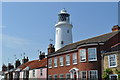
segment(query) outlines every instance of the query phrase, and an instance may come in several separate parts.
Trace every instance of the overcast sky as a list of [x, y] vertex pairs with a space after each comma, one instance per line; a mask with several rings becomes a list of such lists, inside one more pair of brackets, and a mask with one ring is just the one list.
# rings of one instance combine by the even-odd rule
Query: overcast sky
[[[7, 64], [8, 62], [14, 63], [15, 58], [14, 56], [15, 54], [18, 59], [21, 59], [21, 54], [23, 55], [24, 51], [26, 54], [24, 54], [30, 58], [30, 60], [37, 59], [38, 59], [38, 49], [42, 51], [47, 53], [47, 48], [49, 43], [50, 45], [49, 39], [53, 39], [53, 43], [52, 41], [53, 45], [55, 41], [55, 25], [57, 21], [57, 16], [61, 9], [65, 8], [70, 14], [71, 21], [73, 25], [73, 40], [74, 42], [89, 38], [100, 35], [102, 34], [111, 32], [111, 27], [117, 24], [118, 24], [118, 3], [116, 2], [69, 2], [60, 3], [58, 2], [55, 3], [51, 2], [44, 3], [40, 2], [30, 2], [32, 3], [27, 2], [11, 3], [13, 2], [9, 3], [3, 3], [2, 6], [2, 36], [4, 37], [0, 38], [3, 40], [2, 49], [3, 59], [2, 63], [3, 63]], [[9, 61], [8, 60], [9, 57]]]

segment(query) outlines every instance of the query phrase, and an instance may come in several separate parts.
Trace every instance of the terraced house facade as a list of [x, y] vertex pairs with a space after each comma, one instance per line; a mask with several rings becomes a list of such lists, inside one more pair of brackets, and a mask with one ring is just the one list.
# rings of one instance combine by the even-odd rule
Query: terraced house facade
[[51, 44], [48, 49], [48, 78], [74, 78], [76, 80], [79, 78], [86, 80], [90, 79], [91, 80], [97, 80], [95, 79], [101, 80], [102, 78], [102, 67], [101, 62], [102, 60], [101, 53], [104, 53], [110, 50], [111, 47], [119, 43], [120, 43], [120, 32], [119, 28], [120, 28], [118, 25], [112, 28], [112, 32], [98, 36], [84, 40], [80, 41], [70, 44], [67, 45], [56, 51], [54, 51], [54, 46]]

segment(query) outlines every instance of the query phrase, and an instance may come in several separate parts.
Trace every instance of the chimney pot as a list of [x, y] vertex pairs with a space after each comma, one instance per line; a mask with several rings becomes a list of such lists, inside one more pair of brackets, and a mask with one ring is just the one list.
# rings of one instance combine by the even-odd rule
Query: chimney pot
[[119, 25], [115, 25], [114, 27], [113, 25], [112, 32], [120, 30], [120, 26]]
[[53, 44], [49, 44], [48, 49], [48, 54], [50, 54], [56, 51], [55, 50], [55, 49]]

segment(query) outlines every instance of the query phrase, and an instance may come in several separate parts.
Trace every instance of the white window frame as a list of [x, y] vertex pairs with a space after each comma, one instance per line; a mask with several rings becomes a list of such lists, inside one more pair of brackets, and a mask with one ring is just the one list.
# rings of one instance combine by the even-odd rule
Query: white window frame
[[[48, 68], [52, 68], [52, 58], [48, 59]], [[50, 60], [51, 60], [51, 61]], [[50, 63], [51, 62], [51, 63]], [[51, 66], [50, 66], [51, 65]]]
[[[92, 80], [94, 80], [92, 79], [98, 80], [98, 70], [90, 70], [88, 76], [89, 74], [89, 79]], [[92, 72], [92, 71], [96, 73], [95, 76], [96, 74], [96, 78], [90, 78], [90, 74], [91, 76], [90, 72]], [[92, 75], [93, 75], [93, 74], [92, 73]]]
[[[113, 55], [109, 55], [108, 58], [108, 62], [109, 68], [116, 67], [117, 67], [117, 61], [116, 56], [117, 58], [116, 54], [111, 54]], [[115, 56], [115, 61], [116, 65], [112, 66], [109, 64], [111, 64], [110, 61], [110, 56]], [[113, 62], [113, 61], [112, 60], [112, 62]]]
[[[82, 76], [80, 76], [81, 80], [86, 80], [87, 79], [87, 71], [82, 71], [80, 72], [81, 74], [80, 75]], [[83, 78], [83, 72], [85, 72], [86, 74], [86, 78]]]
[[58, 61], [57, 63], [58, 60], [56, 56], [54, 59], [54, 67], [55, 67], [59, 66], [57, 65]]
[[109, 76], [110, 80], [111, 80], [111, 76], [117, 76], [117, 80], [118, 78], [118, 74], [110, 74]]
[[59, 58], [60, 66], [64, 66], [64, 62], [63, 64], [64, 60], [63, 62], [63, 56], [60, 56]]
[[[86, 61], [86, 49], [81, 49], [79, 50], [80, 56], [80, 62], [87, 62]], [[82, 52], [83, 51], [85, 52]], [[83, 60], [84, 60], [85, 61], [83, 61]]]
[[[70, 65], [70, 55], [67, 55], [66, 56], [66, 66], [69, 66]], [[69, 59], [67, 62], [68, 56], [69, 56]], [[69, 62], [69, 64], [67, 63], [68, 62]]]
[[67, 74], [68, 75], [70, 75], [70, 73], [66, 73], [66, 80], [67, 79], [70, 79], [70, 77], [68, 78]]
[[[97, 48], [88, 48], [88, 61], [97, 61]], [[95, 59], [89, 59], [91, 55], [89, 51], [91, 50], [89, 49], [95, 49], [95, 53], [93, 53], [91, 54], [95, 56]]]
[[[72, 57], [73, 61], [72, 59], [73, 64], [77, 64], [77, 57], [77, 53], [73, 53]], [[75, 60], [76, 62], [74, 62]]]
[[54, 79], [56, 79], [55, 77], [56, 75], [58, 79], [58, 75], [56, 74], [54, 74]]
[[[64, 74], [61, 74], [60, 73], [59, 78], [64, 78]], [[62, 75], [63, 77], [60, 76]]]
[[33, 69], [32, 72], [33, 72], [32, 76], [35, 77], [35, 69]]

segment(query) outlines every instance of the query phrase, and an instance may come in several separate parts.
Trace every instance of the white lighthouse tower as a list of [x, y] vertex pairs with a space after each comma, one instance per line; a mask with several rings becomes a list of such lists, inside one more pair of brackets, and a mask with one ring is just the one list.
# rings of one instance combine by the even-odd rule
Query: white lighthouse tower
[[55, 24], [56, 30], [56, 35], [55, 39], [56, 37], [55, 44], [55, 51], [56, 51], [61, 48], [68, 44], [72, 43], [73, 42], [72, 39], [72, 27], [73, 27], [71, 23], [70, 25], [70, 13], [69, 15], [65, 9], [62, 9], [60, 13], [58, 15], [58, 22], [59, 23]]

